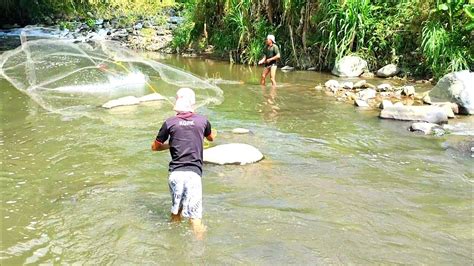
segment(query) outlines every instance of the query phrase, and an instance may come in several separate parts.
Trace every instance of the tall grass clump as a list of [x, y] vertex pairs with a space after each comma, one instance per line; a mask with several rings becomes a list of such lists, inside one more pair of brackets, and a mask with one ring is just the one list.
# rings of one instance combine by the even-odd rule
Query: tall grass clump
[[320, 3], [320, 15], [318, 27], [321, 33], [320, 44], [325, 54], [322, 58], [321, 65], [330, 66], [335, 61], [348, 54], [360, 51], [365, 45], [367, 41], [367, 34], [370, 30], [370, 25], [374, 23], [371, 15], [372, 7], [369, 0], [352, 0], [342, 1], [322, 0]]
[[472, 10], [474, 5], [465, 0], [437, 0], [435, 4], [435, 8], [431, 10], [429, 18], [423, 25], [421, 47], [426, 60], [426, 64], [431, 70], [433, 75], [437, 78], [447, 73], [467, 69], [473, 69], [474, 56], [472, 48], [473, 46], [472, 27], [473, 23]]

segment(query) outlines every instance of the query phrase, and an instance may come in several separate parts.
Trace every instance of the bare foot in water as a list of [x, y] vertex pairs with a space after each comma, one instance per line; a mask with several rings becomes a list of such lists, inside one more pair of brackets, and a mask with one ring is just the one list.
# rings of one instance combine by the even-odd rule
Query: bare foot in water
[[201, 240], [202, 240], [206, 231], [207, 227], [203, 225], [201, 219], [190, 219], [190, 221], [191, 227], [196, 238], [196, 239]]

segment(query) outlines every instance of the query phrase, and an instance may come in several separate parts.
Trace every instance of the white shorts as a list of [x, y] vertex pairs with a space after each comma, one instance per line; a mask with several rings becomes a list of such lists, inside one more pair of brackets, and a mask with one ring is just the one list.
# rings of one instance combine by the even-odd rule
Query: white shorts
[[182, 216], [187, 218], [200, 219], [202, 218], [202, 191], [201, 176], [194, 172], [190, 171], [174, 171], [170, 173], [168, 183], [171, 196], [172, 200], [171, 212], [176, 215], [182, 207]]

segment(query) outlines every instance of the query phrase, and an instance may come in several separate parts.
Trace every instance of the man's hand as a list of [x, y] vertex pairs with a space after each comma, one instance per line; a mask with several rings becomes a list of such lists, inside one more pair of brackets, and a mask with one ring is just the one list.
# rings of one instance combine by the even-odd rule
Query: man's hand
[[260, 65], [266, 62], [266, 58], [262, 58], [258, 63], [258, 65]]
[[165, 144], [160, 143], [160, 142], [155, 140], [152, 144], [151, 149], [154, 151], [160, 151], [169, 149], [169, 144], [165, 143]]
[[211, 132], [212, 133], [205, 138], [209, 141], [213, 141], [217, 135], [217, 131], [216, 129], [212, 129]]

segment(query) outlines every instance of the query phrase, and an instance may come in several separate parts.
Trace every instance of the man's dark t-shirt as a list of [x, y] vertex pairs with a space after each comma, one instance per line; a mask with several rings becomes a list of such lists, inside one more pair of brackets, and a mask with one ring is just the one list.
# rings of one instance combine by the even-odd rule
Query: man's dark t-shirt
[[209, 136], [211, 133], [211, 125], [206, 117], [193, 113], [184, 113], [168, 118], [163, 124], [157, 135], [156, 140], [161, 143], [163, 143], [169, 138], [170, 151], [172, 159], [169, 165], [169, 171], [192, 171], [202, 176], [203, 154], [203, 138]]
[[[280, 53], [279, 48], [276, 44], [273, 44], [271, 47], [267, 46], [265, 47], [264, 52], [266, 59], [272, 58], [273, 57]], [[266, 67], [270, 66], [277, 65], [277, 60], [274, 60], [269, 63], [266, 63], [265, 65]]]

